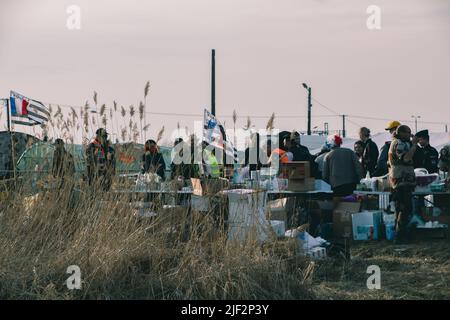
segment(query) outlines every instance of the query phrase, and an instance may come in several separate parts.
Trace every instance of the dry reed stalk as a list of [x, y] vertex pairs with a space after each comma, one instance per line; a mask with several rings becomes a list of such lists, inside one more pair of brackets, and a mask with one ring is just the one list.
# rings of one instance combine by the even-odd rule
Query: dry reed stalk
[[266, 130], [273, 130], [274, 126], [275, 117], [275, 113], [272, 113], [272, 114], [268, 121], [266, 126]]
[[[147, 81], [147, 82], [144, 89], [144, 127], [148, 126], [147, 125], [146, 117], [147, 103], [147, 97], [149, 93], [150, 87], [150, 81]], [[145, 141], [147, 137], [146, 133], [148, 132], [145, 130], [144, 129], [144, 134], [143, 141]]]
[[141, 101], [140, 100], [139, 107], [139, 116], [140, 122], [141, 136], [141, 140], [143, 140], [144, 139], [143, 134], [143, 127], [142, 122], [145, 116], [145, 107], [143, 102]]
[[158, 143], [162, 138], [165, 130], [165, 127], [163, 126], [158, 133], [156, 142]]

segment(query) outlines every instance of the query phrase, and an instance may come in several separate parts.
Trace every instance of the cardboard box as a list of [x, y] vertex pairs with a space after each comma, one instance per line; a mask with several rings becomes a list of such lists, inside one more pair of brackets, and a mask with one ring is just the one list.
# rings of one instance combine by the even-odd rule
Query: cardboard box
[[365, 211], [353, 214], [352, 215], [352, 224], [353, 240], [378, 240], [381, 236], [382, 211]]
[[315, 247], [306, 252], [306, 255], [313, 259], [314, 260], [318, 259], [322, 259], [326, 258], [327, 254], [326, 253], [326, 249], [322, 247]]
[[227, 189], [229, 186], [229, 182], [228, 180], [219, 178], [220, 179], [203, 179], [191, 178], [192, 189], [193, 191], [193, 195], [201, 196], [214, 195], [216, 194], [222, 190]]
[[310, 163], [307, 161], [291, 161], [293, 162], [286, 163], [281, 165], [280, 172], [280, 178], [291, 179], [304, 179], [309, 178], [311, 177], [310, 170]]
[[284, 221], [272, 220], [270, 223], [271, 227], [275, 234], [279, 237], [284, 237], [286, 229], [285, 227], [285, 223]]
[[273, 220], [284, 221], [286, 227], [287, 226], [288, 218], [287, 206], [286, 208], [288, 198], [282, 198], [277, 200], [269, 201], [267, 203], [267, 216], [268, 220]]
[[352, 237], [352, 214], [360, 212], [361, 202], [339, 202], [333, 212], [333, 235], [338, 238], [347, 238]]
[[377, 191], [384, 192], [389, 192], [391, 191], [391, 187], [389, 179], [387, 177], [383, 178], [379, 177], [376, 181], [377, 181]]
[[304, 179], [289, 179], [288, 184], [288, 190], [291, 191], [303, 192], [310, 191], [314, 191], [315, 189], [315, 179], [313, 178], [306, 178]]

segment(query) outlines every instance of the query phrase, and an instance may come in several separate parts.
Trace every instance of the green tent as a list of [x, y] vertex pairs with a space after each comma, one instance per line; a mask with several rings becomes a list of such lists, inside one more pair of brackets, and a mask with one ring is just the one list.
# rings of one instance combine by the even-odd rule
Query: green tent
[[[34, 144], [21, 155], [17, 163], [17, 170], [19, 174], [24, 174], [31, 173], [35, 174], [39, 173], [44, 175], [50, 173], [52, 167], [54, 147], [52, 143], [46, 142], [39, 142]], [[137, 173], [140, 171], [140, 161], [143, 150], [143, 145], [134, 143], [123, 143], [114, 145], [116, 157], [116, 170], [118, 174]], [[80, 175], [86, 170], [86, 164], [84, 146], [80, 145], [73, 145], [65, 144], [66, 150], [72, 154], [74, 158], [76, 173]], [[163, 155], [166, 165], [166, 171], [170, 171], [171, 155], [171, 148], [167, 147], [160, 147], [160, 150]]]

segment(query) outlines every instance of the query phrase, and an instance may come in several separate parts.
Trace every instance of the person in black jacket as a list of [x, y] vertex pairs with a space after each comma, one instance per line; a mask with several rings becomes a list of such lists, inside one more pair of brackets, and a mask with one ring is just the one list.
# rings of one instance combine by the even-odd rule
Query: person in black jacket
[[59, 180], [58, 187], [63, 189], [64, 183], [68, 180], [72, 179], [75, 173], [75, 168], [73, 156], [65, 150], [63, 139], [56, 139], [54, 144], [55, 148], [53, 155], [52, 169], [52, 173], [53, 177]]
[[199, 177], [198, 169], [198, 165], [194, 164], [193, 153], [188, 157], [184, 157], [184, 149], [190, 148], [189, 149], [190, 152], [192, 148], [184, 142], [182, 138], [177, 138], [174, 143], [174, 147], [173, 152], [178, 159], [172, 158], [171, 169], [171, 180], [180, 178], [184, 180], [184, 179], [197, 178]]
[[300, 135], [298, 132], [294, 131], [290, 136], [289, 138], [288, 149], [293, 155], [293, 161], [311, 161], [312, 156], [309, 151], [309, 149], [305, 146], [301, 145], [300, 139]]
[[259, 133], [254, 133], [251, 137], [250, 141], [250, 145], [245, 150], [245, 161], [244, 166], [249, 166], [249, 170], [252, 171], [260, 170], [263, 164], [261, 163], [260, 154], [260, 137]]
[[364, 144], [364, 150], [362, 155], [361, 162], [365, 172], [369, 173], [371, 177], [374, 176], [374, 172], [375, 172], [379, 155], [379, 151], [376, 143], [371, 140], [370, 135], [370, 131], [367, 127], [362, 127], [359, 131], [359, 135], [361, 140]]
[[424, 168], [430, 173], [438, 173], [438, 169], [439, 155], [438, 151], [430, 145], [429, 140], [429, 135], [428, 130], [423, 130], [415, 134], [418, 139], [418, 147], [414, 156], [413, 160], [414, 164], [414, 168]]
[[157, 144], [154, 140], [146, 140], [144, 147], [144, 153], [142, 156], [141, 169], [142, 173], [147, 173], [152, 172], [158, 174], [164, 181], [165, 175], [165, 171], [166, 165], [163, 156], [159, 151]]
[[318, 172], [318, 166], [315, 161], [316, 157], [312, 155], [307, 147], [301, 144], [300, 134], [296, 131], [293, 131], [289, 138], [291, 140], [287, 143], [288, 147], [288, 151], [293, 154], [293, 161], [306, 161], [310, 162], [311, 177], [312, 176], [317, 178]]
[[89, 186], [96, 186], [98, 183], [104, 191], [108, 191], [112, 184], [112, 178], [115, 173], [115, 156], [114, 149], [108, 139], [107, 140], [108, 134], [105, 128], [99, 128], [96, 132], [96, 138], [87, 146], [86, 153], [86, 160], [87, 162], [86, 167]]

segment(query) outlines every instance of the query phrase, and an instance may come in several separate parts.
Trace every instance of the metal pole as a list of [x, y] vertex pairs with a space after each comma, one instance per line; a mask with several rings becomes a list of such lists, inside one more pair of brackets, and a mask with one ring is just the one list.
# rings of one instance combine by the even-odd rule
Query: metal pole
[[445, 128], [445, 132], [448, 133], [448, 126], [446, 123]]
[[5, 99], [6, 103], [7, 115], [7, 131], [9, 132], [11, 131], [10, 118], [10, 114], [9, 99]]
[[346, 136], [345, 121], [345, 119], [346, 115], [342, 115], [343, 124], [342, 135], [344, 139]]
[[341, 115], [342, 119], [342, 137], [345, 137], [345, 115]]
[[215, 49], [212, 49], [212, 59], [211, 82], [211, 111], [212, 115], [216, 116], [215, 99]]
[[311, 100], [311, 91], [312, 91], [311, 87], [308, 87], [308, 122], [307, 131], [307, 135], [311, 135], [311, 109], [312, 105]]

